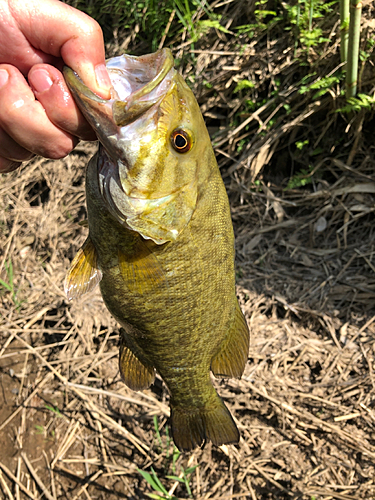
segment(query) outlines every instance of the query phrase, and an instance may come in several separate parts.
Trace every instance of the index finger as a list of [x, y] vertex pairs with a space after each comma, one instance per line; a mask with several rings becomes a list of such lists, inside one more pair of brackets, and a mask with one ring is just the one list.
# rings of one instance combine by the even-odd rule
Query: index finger
[[70, 67], [77, 72], [86, 85], [103, 98], [110, 98], [111, 83], [105, 65], [105, 51], [102, 30], [97, 22], [85, 14], [64, 3], [57, 0], [30, 0], [26, 2], [19, 0], [12, 0], [9, 5], [10, 11], [19, 28], [33, 47], [45, 53], [62, 59]]

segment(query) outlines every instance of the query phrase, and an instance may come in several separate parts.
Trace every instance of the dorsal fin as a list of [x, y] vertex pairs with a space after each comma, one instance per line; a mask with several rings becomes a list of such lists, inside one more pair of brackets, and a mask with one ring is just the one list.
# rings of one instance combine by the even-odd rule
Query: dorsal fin
[[69, 300], [76, 298], [94, 289], [102, 278], [102, 273], [97, 266], [97, 253], [89, 235], [88, 237], [82, 246], [78, 251], [72, 262], [69, 270], [66, 275], [64, 282], [64, 290], [66, 295]]

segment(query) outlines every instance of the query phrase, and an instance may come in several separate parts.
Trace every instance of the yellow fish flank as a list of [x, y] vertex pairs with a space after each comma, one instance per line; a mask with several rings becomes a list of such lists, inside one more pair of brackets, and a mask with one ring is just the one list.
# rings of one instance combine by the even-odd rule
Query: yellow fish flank
[[228, 200], [204, 121], [194, 95], [174, 67], [171, 51], [164, 49], [153, 54], [137, 57], [124, 55], [106, 61], [113, 87], [111, 100], [104, 100], [92, 93], [72, 70], [64, 68], [65, 78], [79, 107], [95, 130], [100, 142], [99, 151], [89, 162], [86, 175], [86, 189], [89, 236], [73, 261], [65, 281], [65, 289], [69, 300], [93, 289], [98, 282], [107, 308], [121, 325], [120, 371], [125, 383], [133, 390], [144, 390], [153, 383], [156, 369], [167, 386], [170, 394], [171, 425], [174, 442], [180, 450], [190, 450], [206, 441], [219, 445], [239, 442], [239, 432], [228, 410], [212, 385], [210, 371], [217, 377], [241, 377], [248, 357], [249, 331], [235, 295], [234, 258], [234, 238]]

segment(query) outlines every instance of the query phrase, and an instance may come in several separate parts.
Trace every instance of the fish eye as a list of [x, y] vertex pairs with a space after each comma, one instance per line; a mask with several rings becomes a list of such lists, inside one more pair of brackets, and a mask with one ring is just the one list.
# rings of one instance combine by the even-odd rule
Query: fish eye
[[171, 136], [171, 140], [172, 146], [177, 152], [181, 153], [185, 153], [189, 151], [191, 149], [192, 145], [192, 141], [190, 135], [185, 131], [181, 129], [177, 129], [172, 132]]

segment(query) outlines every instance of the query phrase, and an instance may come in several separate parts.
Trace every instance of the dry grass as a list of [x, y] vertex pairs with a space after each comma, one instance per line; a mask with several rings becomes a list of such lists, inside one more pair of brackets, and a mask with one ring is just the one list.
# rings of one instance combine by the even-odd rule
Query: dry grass
[[[168, 396], [159, 378], [150, 390], [135, 394], [124, 386], [118, 374], [118, 327], [104, 307], [98, 290], [72, 303], [68, 303], [61, 288], [68, 265], [85, 238], [84, 167], [96, 145], [82, 144], [66, 159], [53, 162], [37, 158], [18, 172], [0, 177], [1, 223], [0, 278], [9, 283], [9, 262], [14, 266], [14, 294], [0, 289], [0, 401], [0, 495], [6, 499], [91, 499], [144, 498], [151, 490], [137, 470], [153, 467], [168, 490], [179, 498], [188, 497], [183, 483], [165, 478], [169, 474], [182, 475], [182, 468], [199, 464], [190, 479], [193, 499], [336, 499], [349, 500], [374, 498], [375, 450], [374, 370], [375, 296], [375, 241], [374, 230], [375, 182], [371, 122], [368, 116], [355, 117], [348, 125], [339, 114], [330, 114], [339, 95], [332, 92], [317, 102], [302, 99], [292, 84], [296, 61], [286, 49], [288, 39], [254, 41], [240, 57], [230, 36], [220, 32], [194, 49], [198, 58], [184, 69], [185, 75], [195, 75], [195, 88], [215, 143], [231, 202], [236, 234], [238, 293], [251, 330], [249, 361], [242, 380], [216, 381], [243, 435], [239, 445], [215, 449], [209, 444], [204, 449], [179, 455], [173, 468], [173, 448], [167, 434]], [[242, 115], [244, 96], [232, 93], [240, 78], [260, 80], [256, 92], [269, 92], [275, 75], [283, 75], [285, 92], [271, 98], [255, 114]], [[308, 163], [313, 167], [304, 177], [313, 181], [304, 188], [285, 189], [287, 179]], [[307, 137], [309, 150], [300, 155], [293, 145]], [[277, 117], [277, 107], [287, 101], [292, 112]], [[326, 54], [328, 72], [337, 65], [337, 59]], [[271, 130], [267, 127], [272, 113], [279, 120]], [[232, 19], [235, 24], [240, 13], [233, 6]], [[160, 440], [155, 429], [154, 416], [159, 424]], [[245, 138], [245, 145], [239, 153], [237, 146]], [[321, 154], [308, 155], [321, 146]]]

